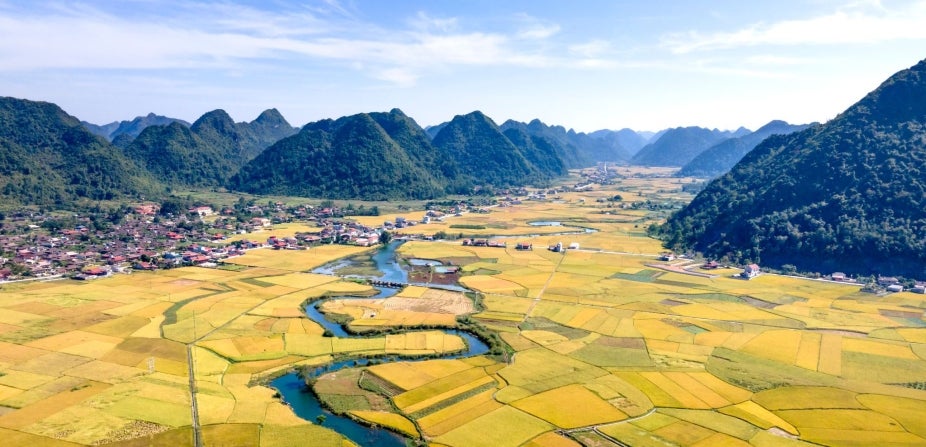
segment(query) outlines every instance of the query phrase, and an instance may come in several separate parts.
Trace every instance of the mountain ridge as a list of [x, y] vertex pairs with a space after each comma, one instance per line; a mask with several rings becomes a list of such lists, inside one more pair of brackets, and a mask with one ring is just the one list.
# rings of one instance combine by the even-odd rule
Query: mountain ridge
[[726, 174], [714, 180], [686, 207], [671, 217], [658, 231], [670, 248], [699, 251], [710, 257], [726, 257], [734, 261], [759, 261], [781, 268], [785, 267], [817, 272], [840, 271], [865, 275], [887, 273], [916, 277], [926, 276], [926, 83], [926, 64], [925, 60], [892, 76], [870, 93], [829, 122], [787, 135], [770, 137], [750, 152]]

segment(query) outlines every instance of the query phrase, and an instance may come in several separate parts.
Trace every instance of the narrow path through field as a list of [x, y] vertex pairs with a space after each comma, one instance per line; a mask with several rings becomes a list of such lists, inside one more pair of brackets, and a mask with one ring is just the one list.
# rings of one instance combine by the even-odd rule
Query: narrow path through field
[[537, 296], [532, 302], [530, 306], [525, 313], [524, 317], [522, 318], [522, 322], [526, 321], [533, 311], [537, 303], [541, 300], [544, 293], [547, 288], [552, 281], [555, 274], [562, 263], [568, 252], [563, 252], [547, 280], [544, 285], [539, 292]]
[[[195, 366], [193, 356], [193, 350], [197, 342], [210, 335], [216, 331], [230, 324], [242, 316], [247, 314], [262, 305], [265, 301], [261, 301], [254, 306], [242, 312], [222, 325], [214, 327], [205, 333], [197, 337], [195, 321], [195, 312], [193, 316], [194, 338], [191, 342], [186, 344], [187, 354], [191, 413], [192, 415], [192, 424], [194, 440], [194, 447], [203, 447], [202, 433], [199, 421], [197, 397], [196, 399], [197, 389], [195, 375]], [[239, 290], [225, 283], [219, 284], [226, 287], [231, 291]]]
[[656, 411], [656, 408], [654, 407], [642, 415], [606, 424], [599, 424], [588, 426], [565, 430], [563, 430], [564, 433], [569, 434], [574, 432], [593, 431], [604, 438], [614, 443], [619, 446], [628, 447], [627, 445], [612, 437], [600, 431], [600, 427], [627, 423], [644, 418], [648, 417]]
[[195, 381], [193, 357], [192, 352], [194, 345], [195, 344], [191, 343], [186, 345], [187, 353], [188, 369], [191, 405], [192, 421], [194, 443], [194, 447], [203, 447], [201, 428], [199, 423], [198, 408], [196, 393], [197, 392]]

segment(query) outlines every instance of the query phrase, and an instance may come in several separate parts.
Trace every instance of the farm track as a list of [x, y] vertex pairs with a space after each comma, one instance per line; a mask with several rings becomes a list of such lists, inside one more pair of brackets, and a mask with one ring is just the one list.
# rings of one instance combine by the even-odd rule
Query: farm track
[[556, 273], [566, 256], [568, 252], [564, 252], [558, 261], [544, 285], [539, 292], [536, 298], [532, 302], [530, 306], [527, 310], [522, 320], [522, 324], [531, 314], [536, 306], [542, 299], [544, 293], [552, 281]]
[[631, 447], [608, 435], [600, 431], [600, 427], [628, 423], [645, 418], [653, 414], [657, 409], [654, 407], [642, 415], [615, 422], [606, 424], [599, 424], [571, 429], [562, 431], [567, 435], [577, 432], [588, 431], [592, 431], [616, 445], [623, 447]]
[[[199, 421], [198, 405], [196, 396], [197, 390], [195, 375], [195, 365], [193, 359], [193, 350], [197, 342], [226, 326], [236, 320], [241, 316], [246, 315], [264, 303], [263, 300], [254, 306], [242, 312], [236, 317], [219, 326], [213, 328], [204, 334], [197, 337], [195, 329], [195, 313], [193, 318], [194, 324], [194, 338], [191, 342], [186, 344], [189, 380], [190, 402], [194, 442], [194, 447], [203, 447], [202, 430]], [[239, 290], [225, 283], [219, 285], [226, 287], [231, 291]]]

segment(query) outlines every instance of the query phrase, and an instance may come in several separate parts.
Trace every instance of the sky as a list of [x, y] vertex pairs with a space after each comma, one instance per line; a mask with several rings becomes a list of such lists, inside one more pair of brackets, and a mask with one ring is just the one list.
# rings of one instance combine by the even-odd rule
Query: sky
[[926, 1], [785, 0], [756, 2], [733, 1], [533, 0], [376, 0], [240, 1], [108, 0], [86, 1], [0, 0], [0, 95], [55, 103], [79, 119], [99, 124], [129, 119], [151, 112], [193, 122], [204, 113], [223, 108], [237, 121], [251, 121], [267, 108], [276, 108], [296, 127], [321, 119], [400, 108], [424, 128], [479, 109], [498, 123], [536, 119], [584, 132], [626, 128], [647, 132], [684, 125], [734, 130], [742, 125], [753, 130], [776, 118], [792, 123], [825, 122], [852, 105], [894, 73], [926, 59]]

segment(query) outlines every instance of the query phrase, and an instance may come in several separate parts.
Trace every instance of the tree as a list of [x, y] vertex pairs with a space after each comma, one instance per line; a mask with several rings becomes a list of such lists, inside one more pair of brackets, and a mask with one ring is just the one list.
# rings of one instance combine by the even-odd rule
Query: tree
[[387, 245], [391, 242], [392, 238], [392, 233], [391, 233], [387, 231], [382, 231], [379, 235], [379, 243], [384, 244], [382, 245]]

